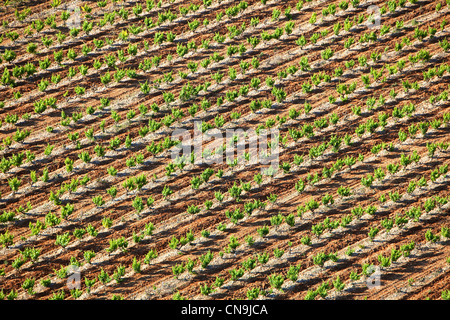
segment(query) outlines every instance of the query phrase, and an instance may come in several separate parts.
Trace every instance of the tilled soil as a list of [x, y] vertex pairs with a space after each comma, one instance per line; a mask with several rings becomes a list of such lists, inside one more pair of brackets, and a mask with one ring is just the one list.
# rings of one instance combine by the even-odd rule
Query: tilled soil
[[[429, 103], [430, 95], [438, 96], [448, 85], [448, 71], [435, 81], [423, 81], [423, 72], [434, 66], [445, 65], [448, 53], [442, 52], [439, 42], [448, 36], [447, 28], [436, 33], [436, 37], [418, 41], [398, 52], [392, 49], [403, 37], [414, 38], [415, 28], [407, 23], [414, 19], [422, 27], [440, 29], [440, 21], [449, 15], [448, 7], [436, 13], [434, 1], [424, 1], [386, 15], [382, 23], [393, 28], [401, 16], [406, 26], [399, 34], [391, 33], [369, 44], [357, 44], [361, 33], [352, 30], [333, 36], [333, 23], [360, 15], [372, 1], [350, 10], [313, 25], [309, 23], [312, 11], [321, 13], [330, 3], [312, 2], [302, 15], [293, 9], [292, 19], [299, 28], [290, 35], [261, 44], [239, 56], [227, 57], [227, 47], [240, 44], [264, 31], [271, 33], [288, 21], [284, 16], [278, 21], [269, 19], [275, 9], [295, 8], [296, 2], [262, 5], [257, 1], [249, 1], [247, 9], [237, 16], [214, 22], [217, 12], [231, 6], [232, 2], [222, 2], [174, 23], [150, 29], [130, 40], [142, 49], [145, 40], [152, 44], [156, 32], [171, 30], [180, 39], [147, 50], [117, 65], [122, 69], [137, 69], [145, 57], [176, 55], [177, 44], [210, 39], [217, 33], [226, 34], [229, 26], [249, 25], [255, 9], [264, 23], [246, 30], [244, 34], [155, 67], [149, 72], [138, 72], [138, 77], [103, 86], [100, 77], [114, 68], [90, 69], [86, 76], [65, 80], [68, 67], [89, 66], [120, 49], [126, 52], [129, 42], [119, 42], [81, 57], [81, 48], [102, 37], [116, 38], [122, 30], [146, 17], [157, 18], [167, 7], [124, 21], [120, 18], [112, 26], [96, 27], [80, 40], [69, 40], [33, 55], [26, 52], [23, 39], [10, 45], [19, 58], [17, 63], [2, 65], [9, 68], [53, 57], [53, 51], [74, 49], [79, 57], [17, 82], [16, 88], [1, 87], [2, 99], [8, 103], [1, 113], [33, 116], [14, 125], [3, 123], [1, 130], [2, 140], [20, 129], [32, 128], [31, 136], [22, 143], [14, 143], [1, 151], [5, 160], [21, 152], [29, 151], [37, 155], [36, 160], [0, 174], [1, 210], [14, 211], [29, 202], [33, 210], [17, 214], [17, 219], [0, 227], [14, 236], [14, 246], [2, 249], [4, 292], [20, 291], [19, 299], [47, 299], [62, 289], [70, 300], [65, 280], [55, 277], [56, 270], [68, 265], [72, 257], [83, 262], [83, 253], [90, 249], [97, 254], [91, 264], [82, 265], [82, 278], [93, 279], [104, 269], [111, 277], [120, 265], [126, 266], [127, 273], [122, 282], [102, 286], [99, 282], [87, 293], [83, 283], [83, 299], [110, 299], [114, 293], [132, 299], [171, 299], [176, 291], [189, 298], [203, 298], [198, 287], [212, 284], [218, 276], [224, 278], [224, 285], [209, 296], [213, 299], [244, 299], [250, 288], [261, 288], [269, 299], [303, 299], [309, 290], [338, 276], [347, 281], [352, 270], [360, 270], [364, 263], [380, 264], [377, 257], [412, 241], [427, 246], [423, 236], [428, 229], [437, 234], [450, 225], [445, 213], [420, 223], [404, 235], [317, 274], [313, 257], [320, 253], [338, 252], [367, 239], [371, 227], [381, 227], [382, 220], [405, 214], [407, 208], [424, 206], [425, 200], [435, 196], [448, 197], [448, 178], [445, 173], [439, 183], [429, 181], [431, 170], [449, 163], [448, 151], [441, 147], [433, 157], [428, 156], [428, 144], [449, 142], [448, 122], [404, 142], [399, 141], [399, 131], [407, 132], [411, 126], [441, 118], [448, 113], [448, 100], [433, 104]], [[265, 177], [259, 186], [252, 178], [263, 169], [261, 165], [242, 165], [232, 168], [226, 163], [209, 166], [216, 172], [224, 170], [223, 178], [213, 176], [196, 191], [191, 188], [192, 177], [200, 176], [207, 166], [187, 164], [185, 168], [166, 175], [167, 167], [171, 162], [169, 150], [155, 156], [145, 147], [162, 141], [178, 128], [187, 128], [192, 135], [194, 119], [214, 124], [217, 115], [223, 116], [227, 127], [253, 129], [274, 119], [281, 137], [289, 137], [288, 143], [280, 146], [279, 163], [291, 162], [289, 173], [280, 171], [273, 177]], [[448, 289], [446, 265], [448, 256], [445, 237], [435, 249], [411, 257], [408, 264], [390, 268], [383, 277], [382, 289], [375, 291], [363, 287], [338, 297], [348, 299], [407, 299], [440, 298], [440, 292]], [[87, 176], [91, 179], [86, 186], [62, 197], [62, 204], [75, 204], [75, 212], [59, 225], [31, 237], [30, 223], [42, 222], [49, 211], [59, 214], [60, 208], [49, 200], [50, 190], [55, 193], [63, 184]], [[371, 219], [356, 218], [356, 225], [330, 237], [313, 235], [311, 229], [326, 218], [336, 222], [352, 214], [352, 208], [378, 206]], [[408, 155], [415, 151], [422, 159], [419, 163], [404, 167], [369, 188], [362, 188], [361, 179], [376, 169], [399, 163], [401, 154]], [[166, 105], [162, 94], [169, 91], [177, 98], [186, 83], [196, 86], [212, 80], [209, 74], [223, 72], [225, 80], [191, 99]], [[364, 160], [308, 187], [301, 194], [294, 189], [300, 179], [306, 181], [347, 156], [363, 156]], [[274, 272], [286, 275], [290, 266], [301, 263], [300, 275], [312, 271], [314, 276], [298, 281], [284, 293], [272, 288], [267, 276]], [[410, 103], [417, 107], [413, 113], [401, 119], [390, 117], [384, 127], [359, 137], [354, 132], [361, 124], [377, 120], [383, 112], [391, 115], [394, 109]], [[388, 65], [395, 65], [401, 58], [407, 62], [405, 69], [365, 88], [360, 76]], [[55, 244], [57, 236], [91, 224], [100, 232], [96, 237], [85, 236], [63, 249]], [[110, 106], [65, 127], [58, 124], [62, 109], [70, 116], [91, 106], [98, 107], [102, 97], [111, 100]], [[175, 107], [185, 114], [177, 123], [141, 137], [139, 131], [151, 119], [158, 122], [170, 115]], [[249, 259], [266, 251], [271, 256], [267, 265], [256, 264], [262, 271], [245, 271], [242, 280], [231, 280], [231, 273]], [[310, 150], [335, 136], [342, 137], [352, 135], [352, 143], [309, 160]], [[300, 130], [304, 124], [327, 120], [330, 114], [337, 114], [339, 121], [324, 128], [314, 127], [314, 136], [293, 141], [289, 129]], [[394, 191], [405, 195], [411, 180], [428, 179], [424, 195], [392, 202], [387, 194]], [[233, 101], [215, 107], [216, 99], [249, 83], [254, 77], [261, 80], [260, 87]], [[186, 66], [189, 61], [200, 62], [215, 51], [227, 58], [180, 79], [175, 75], [180, 70], [190, 73]], [[237, 223], [230, 223], [227, 216], [230, 211], [244, 210], [244, 204], [255, 200], [265, 202], [267, 207], [256, 210]], [[41, 258], [16, 270], [12, 265], [23, 249], [32, 247], [41, 250]], [[332, 195], [335, 203], [297, 217], [297, 208], [314, 199], [320, 203], [324, 194]], [[144, 95], [140, 91], [139, 83], [151, 82], [172, 71], [176, 80]], [[96, 157], [94, 149], [98, 144], [107, 149], [112, 138], [119, 138], [122, 143], [129, 135], [133, 145], [108, 152], [105, 157]], [[345, 101], [329, 104], [329, 96], [335, 94], [337, 84], [351, 85], [354, 81], [358, 87]], [[331, 82], [321, 82], [311, 93], [302, 92], [302, 86], [316, 72], [331, 74]], [[42, 279], [52, 277], [51, 288], [36, 285], [34, 295], [30, 296], [20, 287], [26, 278]], [[316, 44], [300, 49], [295, 41], [302, 33], [306, 39], [326, 28], [330, 33]], [[127, 192], [123, 186], [126, 179], [144, 173], [148, 183], [139, 191]], [[58, 108], [34, 115], [34, 102], [47, 97], [57, 98]], [[311, 68], [280, 79], [279, 74], [289, 66], [298, 65], [306, 55]], [[196, 241], [176, 250], [168, 248], [170, 239], [183, 237], [192, 230]], [[372, 110], [365, 108], [368, 97], [388, 97], [393, 87], [399, 95]], [[265, 81], [269, 76], [277, 80], [274, 87], [285, 89], [286, 101], [277, 103]], [[295, 214], [295, 226], [273, 226], [271, 218], [278, 214]], [[132, 203], [138, 196], [146, 199], [151, 196], [156, 201], [137, 217]], [[141, 262], [152, 248], [159, 256], [137, 273], [131, 268], [134, 258]], [[251, 190], [243, 192], [239, 202], [229, 196], [229, 188], [242, 182], [251, 182]], [[272, 99], [273, 108], [254, 113], [249, 109], [250, 101]], [[428, 50], [434, 58], [428, 62], [413, 64], [407, 58], [423, 49]], [[196, 260], [193, 274], [185, 272], [174, 279], [173, 266]], [[121, 237], [128, 239], [127, 251], [106, 252], [110, 242]], [[186, 23], [196, 18], [212, 20], [210, 26], [191, 33]], [[64, 80], [40, 93], [36, 84], [57, 74]], [[369, 58], [367, 66], [347, 71], [344, 62], [364, 56]], [[260, 67], [240, 74], [240, 61], [250, 62], [252, 57], [259, 57]], [[205, 100], [211, 101], [212, 108], [189, 116], [189, 107]], [[50, 180], [32, 184], [30, 173], [33, 169], [40, 176], [44, 167], [49, 169]], [[305, 102], [311, 102], [312, 111], [291, 120], [290, 109], [301, 110]], [[92, 20], [97, 23], [111, 7], [97, 8], [93, 2]], [[215, 257], [206, 269], [199, 266], [198, 259], [210, 250]], [[145, 162], [131, 169], [125, 161], [139, 153], [143, 155]], [[151, 222], [156, 229], [137, 243], [132, 240]], [[393, 144], [393, 150], [373, 155], [372, 148], [379, 143]], [[55, 36], [56, 31], [47, 27], [26, 40], [39, 41], [41, 35]], [[404, 92], [401, 83], [406, 80], [419, 83], [421, 88]], [[15, 176], [22, 181], [18, 192], [12, 192], [8, 182]], [[139, 106], [144, 105], [149, 109], [155, 103], [161, 111], [140, 115]], [[340, 186], [348, 186], [354, 193], [349, 197], [341, 197], [337, 191]], [[324, 61], [320, 54], [326, 47], [336, 51], [333, 58]], [[94, 158], [85, 165], [77, 157], [83, 150]], [[88, 94], [77, 98], [73, 91], [76, 86], [86, 87]], [[241, 245], [234, 251], [226, 253], [232, 236]], [[80, 148], [68, 140], [68, 133], [80, 135]], [[350, 34], [356, 38], [355, 45], [349, 50], [343, 47]], [[97, 208], [91, 199], [101, 194], [106, 203]], [[269, 236], [260, 237], [257, 231], [264, 225], [270, 226]], [[192, 204], [203, 209], [193, 216], [185, 211]], [[114, 186], [119, 190], [115, 200], [104, 191]], [[303, 155], [306, 161], [299, 166], [292, 163], [295, 155]], [[73, 172], [66, 172], [66, 158], [75, 160]], [[228, 79], [228, 71], [232, 66], [240, 75], [234, 80]], [[36, 4], [31, 11], [38, 14], [50, 5]], [[95, 142], [84, 137], [88, 127], [94, 130]], [[174, 193], [167, 199], [160, 194], [167, 185]], [[103, 218], [110, 218], [114, 225], [107, 230], [102, 224]], [[382, 195], [393, 203], [387, 208], [378, 201]], [[47, 144], [55, 145], [51, 156], [43, 155]], [[369, 53], [382, 53], [380, 60], [370, 62]], [[106, 170], [115, 167], [120, 174], [108, 178]], [[352, 115], [351, 107], [362, 106], [361, 116]], [[305, 246], [302, 241], [307, 235], [313, 239], [313, 245]], [[114, 109], [121, 119], [117, 125], [110, 115]], [[214, 198], [218, 190], [226, 196], [222, 203]], [[245, 243], [249, 234], [257, 241], [251, 247]], [[280, 258], [274, 257], [274, 248], [286, 251]], [[339, 66], [346, 70], [341, 77], [333, 74]], [[24, 96], [15, 102], [13, 95], [18, 89]], [[134, 110], [138, 116], [127, 121], [129, 110]], [[227, 223], [226, 231], [216, 230], [219, 223]], [[435, 278], [427, 279], [428, 270], [436, 270]], [[204, 209], [205, 200], [212, 200], [211, 210]], [[25, 30], [26, 22], [15, 25], [16, 30]], [[204, 240], [201, 230], [209, 230], [212, 234]], [[278, 196], [274, 204], [266, 199], [273, 194]], [[13, 19], [8, 7], [3, 19]], [[232, 120], [233, 112], [242, 114], [238, 120]], [[49, 125], [56, 129], [52, 134], [45, 131]], [[203, 151], [211, 144], [203, 142]], [[105, 131], [98, 126], [104, 121]]]

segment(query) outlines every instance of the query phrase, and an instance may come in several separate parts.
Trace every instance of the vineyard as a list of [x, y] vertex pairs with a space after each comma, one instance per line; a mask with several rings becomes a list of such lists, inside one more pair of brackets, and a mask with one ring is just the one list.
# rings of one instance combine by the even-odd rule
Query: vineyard
[[[175, 0], [124, 1], [120, 0], [8, 0], [0, 7], [0, 244], [0, 300], [84, 300], [107, 299], [144, 300], [256, 299], [303, 300], [337, 299], [450, 300], [450, 175], [447, 170], [450, 162], [450, 0], [331, 1], [317, 0], [194, 0], [187, 2]], [[270, 131], [265, 150], [250, 150], [246, 132], [260, 138]], [[207, 139], [208, 132], [222, 133], [244, 131], [222, 140]], [[240, 144], [244, 152], [234, 153]]]

